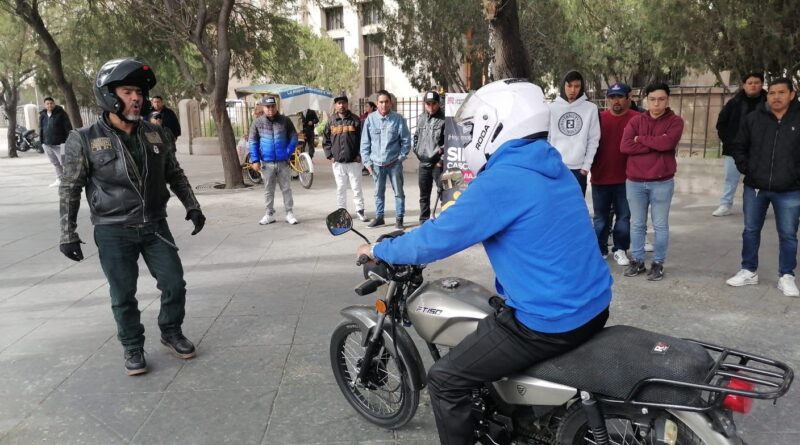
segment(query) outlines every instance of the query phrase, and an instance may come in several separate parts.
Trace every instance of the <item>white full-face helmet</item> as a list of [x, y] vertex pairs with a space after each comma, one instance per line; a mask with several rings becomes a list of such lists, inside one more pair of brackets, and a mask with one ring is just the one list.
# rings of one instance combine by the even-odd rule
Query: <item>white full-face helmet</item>
[[477, 174], [486, 163], [489, 157], [504, 143], [512, 139], [516, 139], [547, 132], [549, 128], [549, 109], [545, 101], [542, 89], [524, 79], [504, 79], [486, 85], [469, 95], [459, 109], [455, 117], [455, 121], [463, 135], [471, 135], [471, 139], [464, 149], [464, 157], [470, 169]]

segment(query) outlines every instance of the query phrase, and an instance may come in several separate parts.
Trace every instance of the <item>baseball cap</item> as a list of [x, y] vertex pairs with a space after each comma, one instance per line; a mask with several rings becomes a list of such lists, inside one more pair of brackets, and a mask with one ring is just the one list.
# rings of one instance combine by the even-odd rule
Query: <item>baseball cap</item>
[[429, 91], [425, 94], [424, 98], [424, 102], [440, 102], [440, 96], [438, 92], [434, 91]]
[[627, 84], [623, 83], [613, 83], [608, 89], [606, 93], [606, 97], [617, 96], [626, 96], [631, 92], [631, 88]]
[[274, 96], [266, 96], [262, 99], [261, 104], [265, 106], [271, 106], [269, 105], [276, 106], [277, 102]]
[[344, 94], [342, 94], [334, 98], [334, 103], [336, 103], [341, 102], [339, 101], [349, 102], [348, 97]]

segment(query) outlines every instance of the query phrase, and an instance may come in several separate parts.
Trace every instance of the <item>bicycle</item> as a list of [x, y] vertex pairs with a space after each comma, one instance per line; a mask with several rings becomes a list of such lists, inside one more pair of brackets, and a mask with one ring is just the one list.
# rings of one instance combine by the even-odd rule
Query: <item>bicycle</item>
[[[298, 143], [288, 161], [291, 170], [292, 178], [299, 178], [300, 183], [304, 188], [309, 189], [313, 183], [314, 168], [312, 160], [308, 153], [303, 151], [304, 143], [304, 137], [298, 134]], [[264, 182], [260, 172], [254, 169], [250, 157], [248, 152], [242, 164], [243, 176], [248, 179], [254, 184], [260, 184]]]

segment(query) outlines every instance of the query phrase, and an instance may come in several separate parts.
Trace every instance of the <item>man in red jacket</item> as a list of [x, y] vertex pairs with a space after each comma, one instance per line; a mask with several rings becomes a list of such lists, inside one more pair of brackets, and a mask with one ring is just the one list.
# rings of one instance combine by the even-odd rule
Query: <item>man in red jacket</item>
[[607, 90], [606, 95], [609, 108], [600, 114], [601, 139], [591, 169], [592, 196], [594, 215], [593, 220], [601, 254], [606, 257], [608, 253], [607, 241], [611, 227], [611, 213], [612, 203], [616, 217], [613, 229], [613, 257], [620, 266], [630, 265], [626, 252], [630, 246], [630, 212], [626, 196], [625, 173], [628, 155], [619, 152], [624, 130], [629, 121], [638, 113], [631, 110], [630, 87], [623, 83], [615, 83]]
[[655, 83], [647, 86], [643, 92], [648, 105], [647, 111], [632, 118], [624, 130], [620, 151], [628, 156], [626, 171], [626, 193], [631, 215], [631, 245], [633, 258], [624, 273], [625, 276], [636, 276], [646, 271], [644, 249], [648, 208], [650, 209], [655, 235], [655, 244], [651, 268], [647, 275], [647, 280], [656, 281], [663, 279], [663, 264], [666, 258], [669, 238], [668, 216], [674, 188], [674, 177], [677, 165], [676, 158], [676, 148], [680, 140], [684, 125], [682, 118], [676, 115], [669, 107], [669, 86], [663, 83]]

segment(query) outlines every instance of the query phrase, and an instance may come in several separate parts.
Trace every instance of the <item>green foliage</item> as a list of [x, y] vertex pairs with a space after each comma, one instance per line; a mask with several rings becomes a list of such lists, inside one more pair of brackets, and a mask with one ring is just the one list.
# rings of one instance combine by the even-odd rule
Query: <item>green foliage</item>
[[33, 38], [31, 30], [19, 19], [5, 12], [0, 11], [0, 104], [5, 105], [15, 102], [9, 105], [15, 107], [20, 85], [33, 75], [34, 48], [32, 44]]

